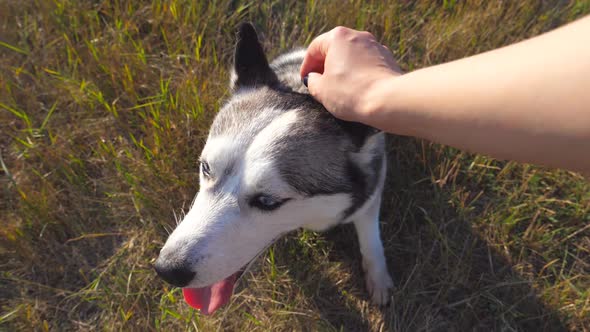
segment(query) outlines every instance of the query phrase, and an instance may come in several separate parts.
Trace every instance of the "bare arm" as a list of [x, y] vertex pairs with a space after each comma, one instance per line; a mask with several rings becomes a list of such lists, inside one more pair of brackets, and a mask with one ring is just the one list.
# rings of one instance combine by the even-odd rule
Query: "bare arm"
[[[333, 76], [345, 86], [347, 74], [337, 70], [331, 71], [327, 60], [321, 74], [312, 74], [309, 79], [309, 88], [312, 94], [337, 116], [350, 120], [363, 122], [389, 132], [420, 137], [466, 150], [500, 158], [534, 163], [586, 172], [590, 171], [590, 16], [566, 26], [532, 39], [475, 56], [401, 75], [397, 66], [386, 69], [386, 57], [381, 53], [372, 60], [381, 58], [380, 70], [368, 70], [364, 78], [350, 78], [363, 84], [348, 92], [358, 95], [351, 100], [340, 98], [339, 104], [331, 103], [329, 95], [340, 89], [327, 89], [323, 86], [334, 85]], [[314, 61], [306, 59], [302, 68], [302, 75], [315, 70]], [[329, 57], [331, 47], [337, 44], [339, 38], [331, 37], [324, 49]], [[374, 40], [364, 44], [367, 51], [379, 48]], [[369, 37], [365, 34], [353, 39], [352, 44]], [[320, 58], [310, 45], [310, 55]], [[350, 63], [342, 68], [355, 68]], [[352, 35], [348, 35], [342, 40], [350, 40]]]

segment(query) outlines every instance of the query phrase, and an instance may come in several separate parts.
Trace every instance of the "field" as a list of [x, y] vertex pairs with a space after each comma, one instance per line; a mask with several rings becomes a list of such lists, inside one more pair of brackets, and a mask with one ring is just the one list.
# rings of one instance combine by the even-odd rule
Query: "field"
[[230, 305], [208, 318], [185, 305], [180, 289], [171, 288], [157, 277], [151, 266], [167, 236], [187, 209], [198, 188], [197, 160], [210, 123], [227, 94], [228, 76], [236, 25], [246, 20], [256, 24], [269, 55], [309, 43], [315, 36], [339, 24], [371, 31], [390, 48], [406, 71], [472, 55], [542, 33], [590, 13], [590, 1], [398, 1], [387, 4], [377, 1], [314, 1], [94, 0], [0, 0], [0, 331], [134, 330], [197, 331], [590, 331], [590, 185], [580, 174], [497, 160], [406, 137], [389, 138], [389, 173], [382, 212], [383, 239], [395, 287], [389, 307], [373, 308], [367, 300], [354, 228], [346, 224], [321, 235], [307, 231], [295, 231], [272, 246], [243, 278]]

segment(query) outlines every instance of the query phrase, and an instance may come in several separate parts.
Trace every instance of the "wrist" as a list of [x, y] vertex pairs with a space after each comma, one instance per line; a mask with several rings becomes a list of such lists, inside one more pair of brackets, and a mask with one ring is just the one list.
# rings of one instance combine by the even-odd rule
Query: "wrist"
[[402, 75], [395, 73], [391, 73], [376, 80], [369, 86], [361, 99], [362, 106], [358, 121], [387, 132], [405, 135], [405, 133], [401, 133], [397, 125], [398, 121], [397, 117], [398, 97], [396, 92], [398, 89], [400, 79]]

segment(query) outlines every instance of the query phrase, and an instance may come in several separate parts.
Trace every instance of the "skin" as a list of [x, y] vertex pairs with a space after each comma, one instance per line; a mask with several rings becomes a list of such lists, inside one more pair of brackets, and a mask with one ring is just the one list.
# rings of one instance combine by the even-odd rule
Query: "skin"
[[563, 27], [528, 40], [467, 58], [403, 74], [389, 50], [378, 42], [372, 34], [339, 27], [317, 37], [310, 45], [301, 68], [302, 77], [308, 76], [309, 92], [334, 115], [345, 120], [361, 122], [391, 133], [418, 137], [497, 158], [532, 163], [578, 171], [588, 174], [590, 170], [590, 38], [590, 15]]

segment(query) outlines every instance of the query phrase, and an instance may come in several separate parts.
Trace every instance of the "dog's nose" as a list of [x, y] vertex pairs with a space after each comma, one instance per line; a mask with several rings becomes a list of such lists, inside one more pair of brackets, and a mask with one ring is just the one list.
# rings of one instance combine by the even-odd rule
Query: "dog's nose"
[[187, 267], [180, 265], [171, 264], [167, 262], [159, 257], [156, 261], [154, 267], [157, 273], [162, 279], [171, 284], [178, 287], [183, 287], [187, 285], [195, 276], [195, 272], [190, 271]]

